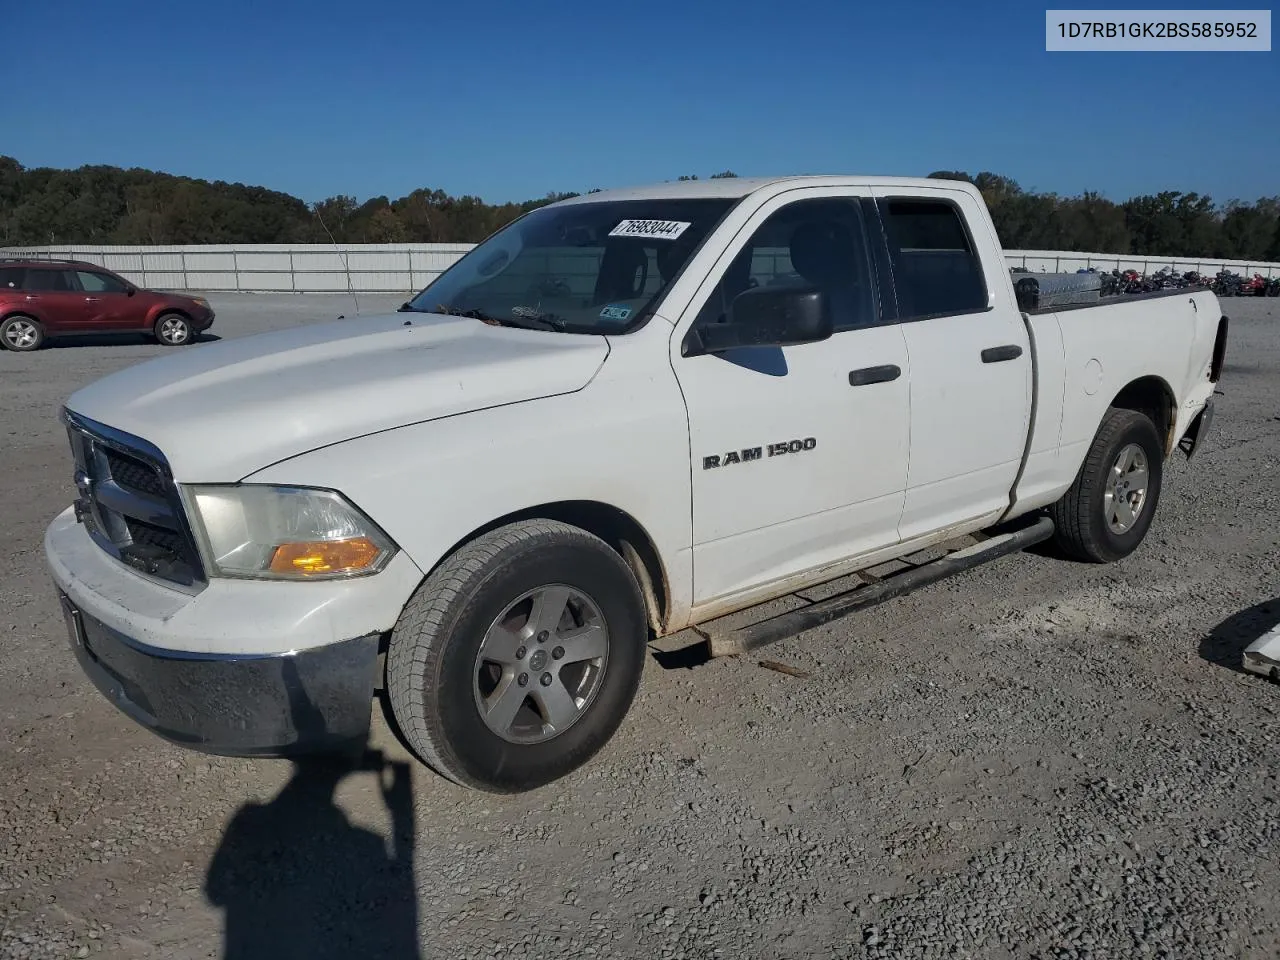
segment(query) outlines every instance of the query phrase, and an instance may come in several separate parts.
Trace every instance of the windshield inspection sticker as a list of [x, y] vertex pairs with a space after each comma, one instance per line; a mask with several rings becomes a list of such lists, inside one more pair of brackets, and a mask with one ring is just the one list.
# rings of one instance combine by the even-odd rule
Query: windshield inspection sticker
[[627, 219], [622, 221], [610, 231], [609, 236], [638, 237], [646, 237], [659, 239], [676, 240], [692, 223], [679, 221]]
[[599, 315], [600, 318], [621, 321], [627, 319], [631, 313], [631, 309], [627, 307], [616, 305], [609, 305], [604, 307]]

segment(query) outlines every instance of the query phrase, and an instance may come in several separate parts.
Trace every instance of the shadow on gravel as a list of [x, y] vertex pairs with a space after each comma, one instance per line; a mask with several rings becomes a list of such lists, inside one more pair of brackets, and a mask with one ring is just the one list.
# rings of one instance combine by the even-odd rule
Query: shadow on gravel
[[1263, 634], [1273, 628], [1280, 619], [1280, 598], [1262, 602], [1232, 615], [1220, 623], [1199, 643], [1199, 656], [1206, 661], [1242, 674], [1246, 673], [1241, 665], [1242, 655], [1246, 647]]
[[710, 662], [711, 658], [704, 642], [698, 642], [679, 649], [668, 651], [661, 650], [651, 647], [650, 652], [657, 663], [665, 670], [692, 669]]
[[[294, 758], [292, 778], [268, 804], [246, 803], [233, 817], [209, 866], [204, 891], [210, 902], [224, 910], [224, 957], [228, 960], [270, 960], [375, 957], [390, 960], [419, 960], [416, 892], [413, 874], [414, 826], [410, 765], [389, 759], [379, 750], [366, 749], [359, 758], [318, 756]], [[363, 771], [375, 772], [393, 826], [389, 845], [379, 833], [352, 824], [334, 801], [336, 787], [347, 775]], [[291, 704], [295, 730], [324, 730], [324, 720], [308, 702]]]
[[[269, 804], [245, 804], [233, 818], [213, 859], [204, 885], [207, 898], [225, 911], [223, 956], [229, 960], [266, 960], [373, 957], [401, 960], [419, 959], [413, 863], [413, 817], [408, 764], [387, 761], [380, 751], [370, 751], [357, 763], [330, 760], [295, 761], [293, 777]], [[359, 770], [377, 770], [384, 798], [393, 819], [393, 851], [378, 833], [352, 825], [333, 801], [334, 790], [344, 776]]]

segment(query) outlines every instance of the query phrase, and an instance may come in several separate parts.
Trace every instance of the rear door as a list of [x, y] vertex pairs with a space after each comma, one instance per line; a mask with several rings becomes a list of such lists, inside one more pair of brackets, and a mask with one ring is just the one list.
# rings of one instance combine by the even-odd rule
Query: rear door
[[997, 264], [979, 254], [994, 245], [994, 237], [977, 231], [986, 222], [977, 200], [963, 192], [912, 187], [911, 196], [897, 195], [890, 187], [875, 190], [892, 272], [898, 313], [911, 365], [910, 397], [911, 451], [905, 500], [899, 531], [904, 540], [983, 517], [993, 521], [1005, 508], [1023, 456], [1028, 431], [1033, 385], [1029, 338], [1017, 305], [1005, 293], [1009, 285], [1003, 256]]
[[111, 274], [95, 271], [77, 270], [76, 277], [87, 307], [87, 325], [95, 330], [109, 331], [136, 330], [144, 325], [137, 297], [128, 296], [128, 287], [123, 281]]
[[23, 283], [23, 299], [32, 313], [43, 323], [46, 333], [77, 332], [85, 330], [89, 325], [90, 305], [85, 302], [83, 294], [78, 291], [73, 272], [62, 268], [38, 267], [27, 267]]

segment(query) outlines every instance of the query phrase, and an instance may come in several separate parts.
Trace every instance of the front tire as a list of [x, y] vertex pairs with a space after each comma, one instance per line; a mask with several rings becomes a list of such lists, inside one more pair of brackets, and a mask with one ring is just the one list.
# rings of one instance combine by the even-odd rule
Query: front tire
[[9, 350], [17, 352], [29, 352], [39, 349], [45, 339], [42, 325], [34, 318], [23, 315], [15, 315], [7, 318], [0, 324], [0, 345]]
[[462, 547], [427, 578], [411, 598], [392, 633], [386, 661], [387, 694], [396, 723], [411, 749], [436, 771], [462, 785], [497, 793], [512, 793], [543, 786], [586, 763], [615, 733], [635, 697], [643, 667], [647, 629], [644, 604], [635, 576], [619, 555], [600, 539], [574, 526], [546, 520], [529, 520], [500, 527]]
[[180, 346], [191, 342], [193, 335], [193, 329], [190, 322], [185, 316], [175, 313], [169, 313], [159, 317], [154, 326], [154, 333], [158, 342], [166, 346]]
[[1162, 487], [1163, 445], [1154, 423], [1146, 416], [1132, 410], [1112, 408], [1107, 412], [1073, 484], [1049, 512], [1055, 524], [1055, 544], [1066, 556], [1087, 562], [1110, 563], [1128, 556], [1142, 543], [1153, 520]]

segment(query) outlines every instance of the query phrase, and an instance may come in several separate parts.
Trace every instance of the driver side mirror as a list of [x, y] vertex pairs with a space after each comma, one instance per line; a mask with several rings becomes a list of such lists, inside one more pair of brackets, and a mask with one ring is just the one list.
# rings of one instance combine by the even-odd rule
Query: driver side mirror
[[126, 295], [130, 297], [134, 296], [138, 292], [138, 288], [132, 285], [126, 286]]
[[811, 288], [764, 288], [747, 289], [733, 300], [727, 323], [707, 325], [690, 331], [685, 343], [684, 356], [717, 353], [741, 347], [780, 347], [824, 341], [832, 336], [834, 327], [828, 299], [822, 291]]

